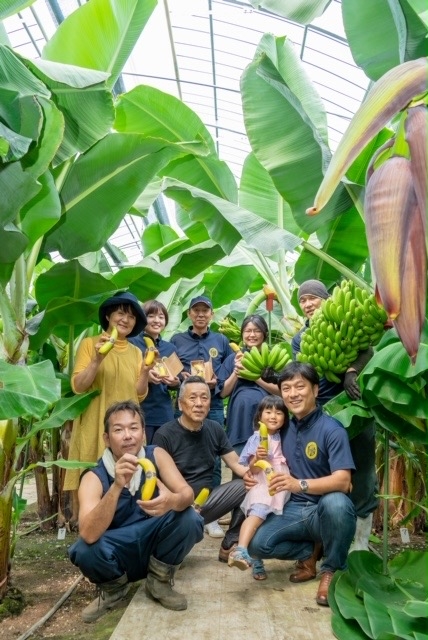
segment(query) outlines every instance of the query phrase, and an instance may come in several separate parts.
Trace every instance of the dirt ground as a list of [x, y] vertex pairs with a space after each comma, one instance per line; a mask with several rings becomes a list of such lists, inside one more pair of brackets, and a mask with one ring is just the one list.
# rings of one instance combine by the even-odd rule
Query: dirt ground
[[[65, 540], [59, 540], [57, 532], [42, 532], [38, 530], [26, 535], [21, 535], [17, 543], [12, 568], [12, 586], [24, 594], [25, 608], [20, 615], [4, 618], [0, 623], [0, 640], [15, 640], [20, 638], [51, 609], [73, 584], [81, 573], [68, 560], [67, 549], [76, 540], [77, 534], [67, 532]], [[41, 627], [28, 637], [32, 639], [47, 638], [61, 640], [88, 638], [92, 640], [109, 640], [123, 613], [123, 608], [111, 612], [95, 623], [86, 624], [81, 621], [81, 611], [95, 596], [94, 586], [82, 579], [55, 614]], [[403, 548], [426, 549], [425, 535], [410, 535], [410, 545], [403, 545], [398, 531], [390, 533], [389, 540], [388, 555], [393, 556]], [[125, 608], [139, 586], [137, 582], [131, 589], [123, 606]], [[27, 516], [21, 531], [29, 527], [31, 516]], [[378, 553], [382, 553], [382, 544], [376, 545]]]

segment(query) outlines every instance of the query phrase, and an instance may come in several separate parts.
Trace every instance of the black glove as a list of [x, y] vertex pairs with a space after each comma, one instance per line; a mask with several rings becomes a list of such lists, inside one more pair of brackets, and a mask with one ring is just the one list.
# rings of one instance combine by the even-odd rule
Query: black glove
[[265, 367], [267, 368], [263, 369], [260, 375], [261, 379], [267, 383], [277, 384], [277, 375], [272, 367]]
[[359, 352], [357, 357], [354, 362], [352, 362], [350, 366], [359, 374], [360, 374], [367, 364], [372, 357], [374, 352], [373, 353], [373, 348], [370, 347], [367, 349]]
[[348, 371], [350, 372], [346, 372], [343, 383], [344, 389], [348, 396], [352, 400], [357, 400], [361, 398], [361, 392], [357, 382], [357, 372], [353, 371]]

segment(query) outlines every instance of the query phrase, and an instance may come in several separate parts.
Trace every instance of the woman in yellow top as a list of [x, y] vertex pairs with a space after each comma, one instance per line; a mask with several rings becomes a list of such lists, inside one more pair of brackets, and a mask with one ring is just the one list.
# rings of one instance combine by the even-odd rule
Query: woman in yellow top
[[[69, 459], [74, 460], [95, 462], [104, 453], [105, 445], [102, 434], [104, 430], [103, 420], [107, 408], [114, 402], [124, 400], [142, 401], [148, 393], [148, 374], [151, 367], [144, 365], [141, 350], [129, 342], [127, 338], [135, 336], [142, 332], [146, 325], [146, 316], [136, 297], [128, 292], [120, 292], [103, 302], [99, 309], [99, 320], [104, 333], [100, 336], [91, 337], [83, 339], [79, 347], [71, 380], [73, 391], [77, 394], [99, 389], [99, 395], [95, 396], [86, 410], [74, 421], [70, 444]], [[74, 490], [78, 488], [81, 470], [67, 470], [65, 477], [64, 490]], [[114, 326], [117, 330], [118, 336], [111, 350], [104, 354], [100, 353], [101, 348], [109, 339]]]

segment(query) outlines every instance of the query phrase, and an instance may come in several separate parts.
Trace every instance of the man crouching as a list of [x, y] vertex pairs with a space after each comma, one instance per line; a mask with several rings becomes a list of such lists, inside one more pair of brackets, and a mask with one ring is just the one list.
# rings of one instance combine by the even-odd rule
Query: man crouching
[[[143, 447], [144, 421], [139, 405], [131, 401], [114, 403], [107, 410], [104, 421], [104, 440], [107, 448], [96, 466], [83, 474], [79, 488], [79, 539], [70, 547], [69, 558], [97, 588], [99, 595], [82, 613], [84, 622], [94, 621], [111, 609], [119, 605], [129, 590], [129, 583], [147, 577], [145, 588], [147, 594], [167, 609], [182, 610], [187, 608], [186, 597], [172, 589], [174, 575], [184, 558], [196, 543], [203, 539], [203, 520], [191, 506], [194, 499], [193, 491], [181, 475], [169, 454], [158, 446]], [[146, 475], [137, 460], [145, 457], [152, 461], [157, 470], [157, 486], [153, 499], [145, 501], [139, 499]]]

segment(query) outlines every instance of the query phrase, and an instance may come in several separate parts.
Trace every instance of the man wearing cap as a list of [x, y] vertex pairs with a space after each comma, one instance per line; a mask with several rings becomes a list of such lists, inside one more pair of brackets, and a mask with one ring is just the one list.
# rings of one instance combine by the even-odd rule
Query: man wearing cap
[[[356, 468], [352, 481], [353, 486], [351, 497], [354, 503], [357, 515], [357, 528], [355, 538], [351, 550], [367, 549], [372, 524], [373, 512], [378, 507], [378, 500], [376, 496], [378, 487], [375, 464], [375, 424], [373, 423], [350, 441], [351, 450]], [[351, 400], [357, 400], [362, 396], [357, 381], [357, 377], [374, 354], [371, 348], [360, 352], [357, 358], [350, 366], [346, 372], [341, 383], [330, 382], [324, 376], [320, 380], [317, 401], [322, 406], [344, 390]], [[299, 304], [306, 318], [305, 326], [292, 338], [292, 346], [294, 358], [300, 351], [300, 344], [302, 335], [309, 325], [310, 320], [314, 313], [330, 295], [324, 284], [318, 280], [313, 279], [303, 282], [298, 291], [298, 298]]]
[[[171, 343], [175, 346], [178, 356], [184, 367], [182, 374], [183, 379], [191, 375], [191, 362], [196, 360], [211, 361], [213, 373], [211, 380], [206, 380], [211, 392], [211, 401], [208, 419], [218, 422], [223, 426], [224, 422], [224, 413], [223, 400], [215, 390], [217, 378], [221, 365], [228, 356], [233, 353], [228, 340], [224, 335], [210, 330], [209, 325], [214, 315], [212, 303], [208, 297], [202, 295], [193, 298], [190, 302], [187, 314], [192, 324], [186, 332], [175, 334], [171, 339]], [[225, 534], [216, 521], [207, 526], [208, 533], [213, 537], [221, 537]], [[216, 466], [215, 479], [216, 486], [221, 483], [221, 463], [219, 459]]]
[[[97, 336], [84, 338], [81, 343], [77, 352], [71, 382], [72, 389], [77, 394], [95, 390], [99, 392], [91, 401], [88, 407], [79, 417], [74, 420], [69, 452], [69, 460], [76, 460], [94, 463], [103, 453], [105, 446], [103, 436], [104, 429], [103, 422], [105, 411], [114, 402], [128, 399], [137, 402], [143, 400], [148, 390], [148, 375], [150, 367], [144, 366], [141, 350], [130, 343], [127, 338], [140, 334], [146, 325], [146, 316], [137, 298], [131, 292], [118, 292], [101, 304], [98, 314], [103, 333]], [[67, 470], [65, 477], [64, 490], [76, 490], [79, 484], [80, 470]], [[109, 342], [114, 327], [117, 331], [117, 338], [108, 353], [102, 353], [102, 346]]]

